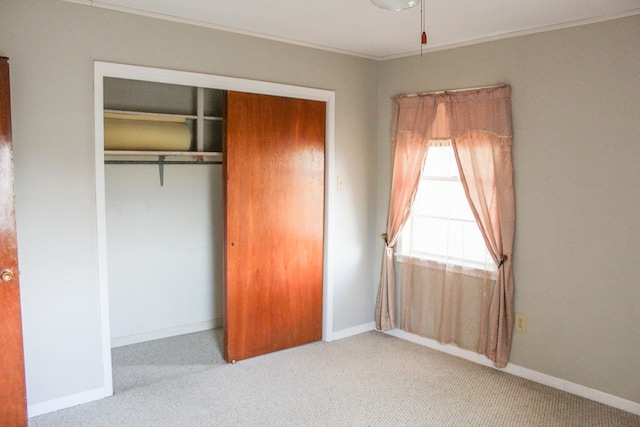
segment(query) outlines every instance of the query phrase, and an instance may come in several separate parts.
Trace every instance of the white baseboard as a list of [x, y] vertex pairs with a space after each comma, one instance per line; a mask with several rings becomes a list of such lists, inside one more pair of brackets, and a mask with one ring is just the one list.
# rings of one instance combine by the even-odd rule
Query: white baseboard
[[222, 327], [222, 318], [186, 325], [170, 328], [160, 330], [156, 330], [122, 337], [111, 337], [111, 347], [113, 348], [165, 338], [217, 328]]
[[[506, 367], [498, 370], [520, 377], [557, 389], [619, 409], [629, 412], [633, 414], [640, 415], [640, 403], [632, 401], [559, 378], [555, 377], [517, 365], [508, 362]], [[454, 345], [447, 345], [441, 344], [434, 340], [422, 337], [397, 329], [384, 332], [389, 335], [418, 344], [477, 363], [496, 369], [492, 362], [484, 356], [474, 352], [462, 349]]]
[[40, 415], [94, 401], [108, 397], [102, 387], [95, 389], [43, 402], [28, 405], [27, 409], [28, 417], [31, 418]]
[[342, 330], [333, 332], [330, 341], [333, 341], [342, 339], [374, 330], [375, 330], [375, 322], [371, 322], [369, 323], [360, 325]]

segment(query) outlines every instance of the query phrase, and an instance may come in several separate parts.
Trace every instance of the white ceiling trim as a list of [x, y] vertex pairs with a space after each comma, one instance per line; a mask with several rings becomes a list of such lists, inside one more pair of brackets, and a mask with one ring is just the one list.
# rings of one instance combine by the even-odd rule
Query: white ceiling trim
[[[422, 52], [425, 53], [441, 51], [461, 47], [494, 41], [539, 33], [576, 27], [601, 22], [628, 17], [640, 14], [640, 8], [628, 11], [605, 15], [597, 17], [558, 24], [509, 32], [499, 33], [480, 38], [476, 38], [454, 43], [430, 46], [423, 48]], [[380, 61], [410, 56], [419, 55], [421, 51], [418, 49], [411, 52], [372, 58]]]
[[[350, 51], [278, 36], [221, 25], [189, 18], [186, 18], [117, 5], [97, 0], [65, 0], [64, 1], [74, 3], [132, 14], [184, 24], [202, 27], [284, 43], [310, 48], [374, 60], [381, 61], [416, 55], [420, 54], [418, 32], [416, 36], [416, 49], [391, 55], [377, 56], [364, 54], [360, 52]], [[640, 14], [640, 7], [631, 10], [622, 12], [609, 14], [592, 18], [571, 21], [563, 23], [520, 30], [498, 33], [482, 37], [448, 43], [424, 46], [422, 50], [423, 54], [494, 41], [515, 37], [569, 28], [606, 21]]]
[[380, 60], [381, 58], [360, 53], [344, 50], [276, 36], [264, 33], [254, 32], [192, 19], [179, 17], [153, 12], [106, 3], [100, 1], [86, 0], [62, 0], [68, 2], [77, 3], [100, 8], [122, 12], [179, 23], [213, 29], [253, 37], [305, 47], [319, 49], [325, 51], [376, 60]]

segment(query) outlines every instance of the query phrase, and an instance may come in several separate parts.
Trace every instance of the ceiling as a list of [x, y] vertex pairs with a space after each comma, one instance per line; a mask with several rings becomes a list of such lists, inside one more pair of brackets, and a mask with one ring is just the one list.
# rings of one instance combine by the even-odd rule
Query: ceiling
[[[168, 19], [312, 47], [375, 59], [386, 59], [419, 53], [421, 28], [420, 6], [396, 12], [376, 8], [369, 0], [95, 0], [67, 0], [79, 3]], [[424, 50], [426, 52], [518, 35], [578, 25], [632, 15], [640, 13], [640, 0], [424, 0], [426, 28], [428, 43]]]

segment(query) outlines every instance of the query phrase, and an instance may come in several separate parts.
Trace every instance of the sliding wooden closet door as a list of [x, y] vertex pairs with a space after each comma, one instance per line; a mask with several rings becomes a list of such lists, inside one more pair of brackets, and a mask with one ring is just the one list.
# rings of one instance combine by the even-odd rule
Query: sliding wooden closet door
[[8, 58], [0, 57], [0, 219], [0, 426], [27, 426], [26, 393], [21, 318], [21, 310], [16, 230], [14, 203], [14, 183], [11, 128], [9, 73]]
[[319, 340], [322, 334], [324, 196], [325, 102], [233, 92], [228, 92], [225, 119], [225, 252], [225, 338], [224, 351], [227, 362], [239, 360]]

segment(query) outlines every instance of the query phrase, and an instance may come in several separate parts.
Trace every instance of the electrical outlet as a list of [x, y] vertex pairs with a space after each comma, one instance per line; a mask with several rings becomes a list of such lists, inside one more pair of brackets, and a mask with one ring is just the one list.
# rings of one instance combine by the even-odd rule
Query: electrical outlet
[[515, 317], [515, 330], [516, 332], [525, 333], [527, 332], [527, 316], [524, 314], [516, 314]]

